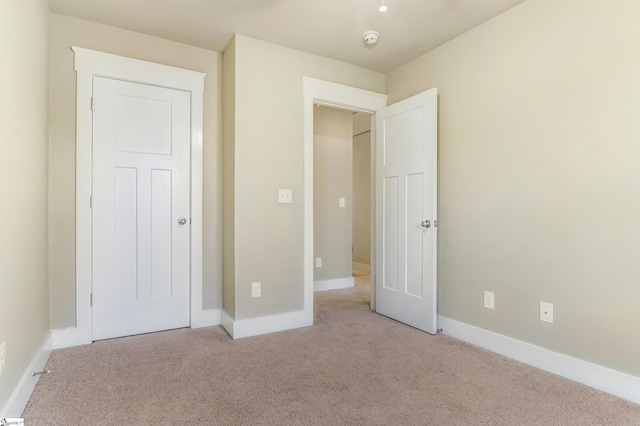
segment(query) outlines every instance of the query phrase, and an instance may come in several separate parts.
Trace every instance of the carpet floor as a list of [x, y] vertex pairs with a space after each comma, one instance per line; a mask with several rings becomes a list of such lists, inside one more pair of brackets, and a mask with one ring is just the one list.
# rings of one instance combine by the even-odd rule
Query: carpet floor
[[234, 341], [220, 327], [175, 330], [97, 342], [90, 345], [54, 351], [46, 367], [51, 373], [40, 378], [23, 415], [26, 425], [414, 425], [640, 425], [640, 406], [443, 335], [432, 336], [369, 311], [368, 277], [357, 277], [355, 289], [315, 293], [315, 326]]

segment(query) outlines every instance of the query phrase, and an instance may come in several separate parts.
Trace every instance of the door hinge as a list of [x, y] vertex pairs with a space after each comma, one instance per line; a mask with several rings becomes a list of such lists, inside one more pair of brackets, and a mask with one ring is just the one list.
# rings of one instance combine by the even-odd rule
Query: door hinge
[[93, 100], [95, 98], [91, 97], [90, 105], [92, 112], [93, 110], [94, 105]]
[[89, 199], [90, 197], [90, 208], [92, 208], [92, 195], [90, 195]]
[[90, 293], [90, 304], [91, 308], [93, 306], [92, 293]]

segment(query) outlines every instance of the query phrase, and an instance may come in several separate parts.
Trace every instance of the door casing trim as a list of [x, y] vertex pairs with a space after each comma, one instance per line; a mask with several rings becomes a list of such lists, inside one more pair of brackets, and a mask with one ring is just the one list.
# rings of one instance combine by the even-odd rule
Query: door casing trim
[[[304, 227], [303, 236], [304, 276], [303, 280], [304, 292], [304, 300], [303, 311], [308, 323], [313, 324], [313, 295], [314, 291], [313, 242], [314, 219], [313, 214], [313, 163], [313, 109], [315, 104], [356, 112], [363, 112], [375, 114], [377, 110], [386, 107], [387, 95], [366, 90], [303, 76], [304, 116], [304, 201]], [[371, 269], [372, 267], [371, 281], [372, 295], [371, 299], [372, 309], [375, 308], [375, 263], [375, 244], [372, 244]], [[375, 231], [375, 197], [372, 197], [372, 236]], [[371, 144], [372, 159], [375, 159], [375, 143]], [[372, 141], [375, 141], [375, 133], [372, 127]], [[372, 194], [376, 195], [373, 189], [376, 181], [372, 181]], [[372, 163], [372, 177], [375, 170]]]
[[191, 139], [190, 194], [191, 225], [190, 232], [190, 323], [193, 328], [204, 321], [208, 313], [202, 309], [202, 250], [203, 128], [203, 107], [204, 79], [206, 74], [202, 73], [86, 49], [74, 46], [75, 60], [75, 69], [77, 73], [76, 128], [76, 337], [76, 344], [87, 344], [93, 341], [91, 296], [92, 288], [92, 227], [90, 201], [92, 190], [92, 111], [91, 107], [94, 76], [99, 76], [187, 91], [191, 93]]

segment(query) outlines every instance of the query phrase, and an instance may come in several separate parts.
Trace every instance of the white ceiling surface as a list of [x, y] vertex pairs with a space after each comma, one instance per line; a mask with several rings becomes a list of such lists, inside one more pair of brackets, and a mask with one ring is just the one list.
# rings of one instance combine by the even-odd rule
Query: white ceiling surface
[[[525, 0], [385, 0], [389, 10], [383, 14], [377, 10], [383, 0], [49, 0], [51, 12], [72, 16], [212, 50], [222, 52], [234, 34], [238, 33], [284, 46], [353, 64], [382, 73], [386, 73], [520, 3]], [[382, 33], [378, 44], [372, 47], [365, 45], [362, 39], [363, 32], [372, 29]]]

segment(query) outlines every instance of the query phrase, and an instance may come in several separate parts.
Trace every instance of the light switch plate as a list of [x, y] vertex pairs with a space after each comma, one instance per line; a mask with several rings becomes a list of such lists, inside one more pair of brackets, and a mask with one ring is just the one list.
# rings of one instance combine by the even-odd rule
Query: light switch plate
[[292, 190], [290, 189], [279, 189], [278, 194], [278, 202], [281, 204], [291, 204], [292, 202]]
[[339, 205], [342, 209], [343, 208], [346, 206], [346, 202], [345, 198], [340, 198], [339, 201]]

